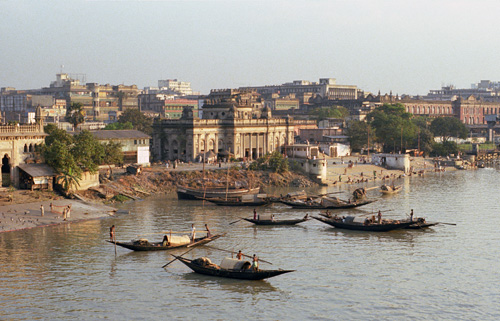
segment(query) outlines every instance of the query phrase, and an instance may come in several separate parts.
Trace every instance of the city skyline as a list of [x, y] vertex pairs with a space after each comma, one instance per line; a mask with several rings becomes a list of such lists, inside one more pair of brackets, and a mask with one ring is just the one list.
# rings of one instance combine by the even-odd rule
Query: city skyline
[[416, 3], [401, 3], [397, 1], [317, 1], [108, 1], [1, 1], [4, 14], [0, 22], [1, 57], [0, 86], [21, 89], [47, 87], [61, 69], [65, 74], [82, 73], [87, 75], [87, 82], [134, 85], [140, 88], [157, 85], [158, 79], [175, 79], [191, 82], [192, 89], [206, 95], [211, 89], [280, 84], [297, 80], [317, 81], [321, 78], [335, 78], [340, 85], [355, 85], [364, 91], [400, 94], [426, 94], [429, 90], [452, 84], [459, 88], [467, 88], [483, 79], [498, 80], [500, 71], [495, 59], [498, 45], [493, 41], [499, 22], [495, 17], [500, 5], [493, 1], [423, 1]]

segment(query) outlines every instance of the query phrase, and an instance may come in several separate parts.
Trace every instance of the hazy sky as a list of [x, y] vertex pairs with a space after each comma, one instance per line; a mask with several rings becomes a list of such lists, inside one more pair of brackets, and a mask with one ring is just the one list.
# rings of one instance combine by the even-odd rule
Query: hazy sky
[[430, 0], [408, 1], [377, 0], [227, 1], [48, 1], [0, 0], [0, 87], [11, 86], [21, 90], [48, 86], [64, 64], [63, 72], [86, 74], [87, 82], [148, 86], [156, 86], [158, 79], [177, 79], [191, 82], [193, 89], [205, 93], [214, 88], [236, 88], [241, 86], [278, 84], [299, 79], [314, 81], [327, 77], [336, 78], [338, 84], [355, 85], [368, 92], [423, 94], [444, 84], [452, 84], [462, 88], [483, 79], [500, 80], [500, 17], [500, 0]]

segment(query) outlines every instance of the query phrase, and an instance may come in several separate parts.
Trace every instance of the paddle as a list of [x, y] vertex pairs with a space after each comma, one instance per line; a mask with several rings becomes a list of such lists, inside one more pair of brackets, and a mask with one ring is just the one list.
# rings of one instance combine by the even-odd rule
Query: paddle
[[458, 224], [453, 223], [449, 223], [439, 222], [439, 224], [451, 225], [455, 226]]
[[170, 264], [178, 259], [178, 257], [180, 257], [186, 254], [194, 249], [195, 248], [191, 248], [191, 249], [182, 254], [178, 256], [173, 260], [169, 262], [163, 266], [161, 267], [164, 268]]
[[[231, 251], [218, 248], [212, 246], [206, 245], [205, 247], [211, 248], [212, 249], [221, 251], [231, 253], [236, 253], [235, 251]], [[270, 262], [259, 258], [259, 262], [262, 262], [267, 263], [272, 265], [272, 263]], [[249, 256], [245, 254], [242, 255], [248, 258], [253, 258], [253, 256]]]
[[207, 241], [211, 240], [211, 238], [207, 238], [209, 237], [205, 238], [197, 242], [190, 244], [186, 247], [189, 247], [187, 248], [195, 246], [201, 243], [207, 242]]
[[228, 224], [231, 225], [240, 221], [244, 220], [244, 218], [242, 218], [238, 220], [230, 223]]

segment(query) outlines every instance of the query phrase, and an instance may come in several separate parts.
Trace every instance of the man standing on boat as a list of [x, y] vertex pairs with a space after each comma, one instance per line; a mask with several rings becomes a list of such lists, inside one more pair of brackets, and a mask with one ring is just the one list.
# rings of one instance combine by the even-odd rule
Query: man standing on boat
[[191, 233], [191, 242], [194, 243], [195, 241], [195, 229], [194, 224], [192, 224]]
[[254, 254], [253, 253], [253, 257], [252, 268], [255, 272], [256, 271], [258, 270], [258, 257]]
[[380, 209], [378, 212], [378, 223], [381, 224], [382, 222], [382, 215]]
[[205, 224], [205, 226], [207, 234], [207, 238], [211, 238], [211, 236], [212, 236], [207, 224]]
[[412, 222], [413, 221], [413, 217], [414, 213], [413, 214], [413, 209], [411, 209], [410, 218], [410, 222]]

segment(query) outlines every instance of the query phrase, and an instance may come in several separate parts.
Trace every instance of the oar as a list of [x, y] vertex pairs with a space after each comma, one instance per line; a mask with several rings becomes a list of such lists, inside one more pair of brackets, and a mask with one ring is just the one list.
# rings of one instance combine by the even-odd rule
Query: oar
[[195, 248], [191, 248], [191, 249], [182, 254], [178, 256], [173, 260], [169, 262], [163, 266], [161, 267], [164, 268], [170, 264], [178, 259], [178, 257], [180, 257], [186, 254], [194, 249]]
[[[207, 245], [205, 247], [211, 248], [217, 250], [230, 253], [235, 253], [237, 252], [222, 249]], [[259, 258], [259, 261], [273, 265], [272, 264], [271, 262], [270, 262]], [[249, 256], [245, 254], [242, 255], [248, 258], [254, 258], [251, 256]]]
[[229, 225], [231, 225], [240, 221], [244, 220], [244, 218], [242, 218], [233, 222], [229, 223]]
[[439, 222], [439, 224], [451, 225], [455, 226], [458, 224], [453, 223], [449, 223]]
[[[364, 214], [361, 216], [366, 216], [376, 214], [378, 214], [378, 210], [377, 212], [367, 213], [369, 214]], [[379, 211], [382, 213], [386, 212], [393, 211], [392, 209], [390, 210]]]
[[190, 244], [186, 247], [189, 247], [187, 248], [195, 246], [201, 243], [206, 242], [210, 240], [211, 241], [212, 239], [207, 237], [205, 238], [204, 238], [201, 240], [197, 242]]

